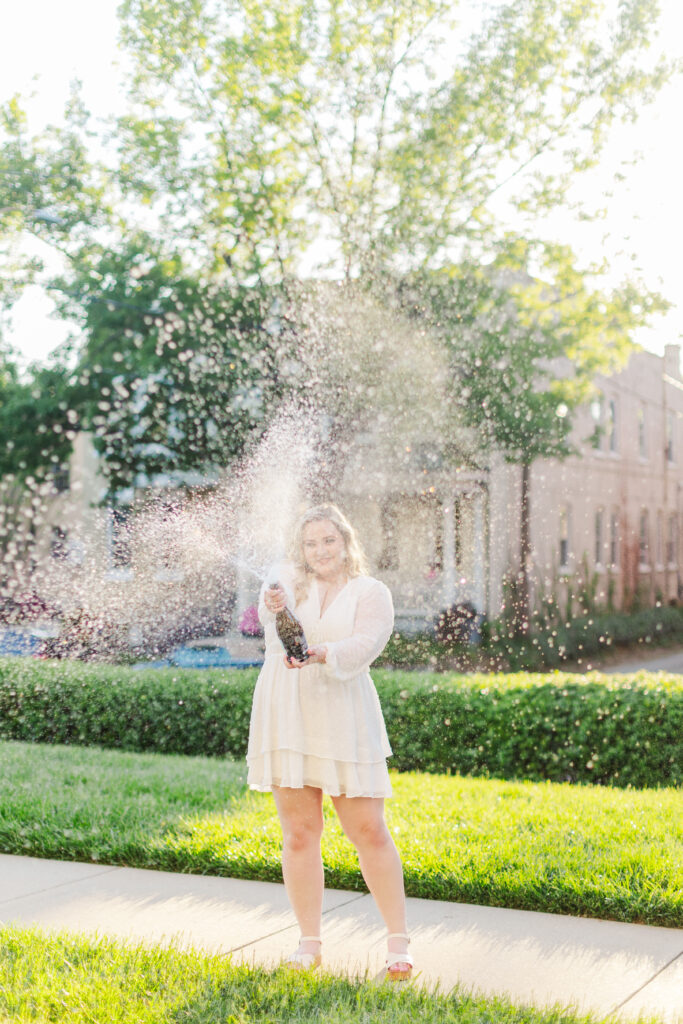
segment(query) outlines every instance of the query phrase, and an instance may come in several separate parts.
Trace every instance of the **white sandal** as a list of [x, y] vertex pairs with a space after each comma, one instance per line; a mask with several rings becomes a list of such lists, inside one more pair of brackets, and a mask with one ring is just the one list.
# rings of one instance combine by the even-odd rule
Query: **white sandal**
[[[301, 952], [298, 949], [284, 961], [287, 966], [295, 970], [313, 970], [320, 966], [322, 960], [320, 951], [316, 954]], [[300, 943], [308, 941], [322, 943], [321, 936], [300, 936]]]
[[[409, 953], [398, 953], [388, 952], [386, 963], [386, 978], [397, 983], [398, 982], [411, 979], [414, 965], [414, 961], [412, 957]], [[406, 939], [410, 943], [410, 937], [404, 933], [391, 933], [387, 935], [387, 940], [394, 938]], [[391, 970], [401, 964], [407, 965], [408, 970]]]

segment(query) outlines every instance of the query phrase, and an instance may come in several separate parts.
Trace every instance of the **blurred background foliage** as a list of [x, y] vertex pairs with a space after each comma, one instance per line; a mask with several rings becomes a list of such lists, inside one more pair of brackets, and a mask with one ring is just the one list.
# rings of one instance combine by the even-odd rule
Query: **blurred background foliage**
[[[477, 431], [482, 449], [494, 446], [510, 460], [528, 464], [539, 454], [565, 456], [574, 407], [586, 399], [594, 375], [622, 364], [634, 330], [667, 304], [636, 281], [608, 290], [600, 280], [600, 265], [581, 267], [570, 249], [537, 236], [544, 213], [570, 203], [570, 184], [597, 164], [613, 124], [636, 118], [674, 69], [647, 55], [658, 23], [655, 0], [623, 0], [609, 23], [598, 0], [533, 0], [493, 3], [479, 26], [467, 31], [452, 0], [354, 0], [324, 4], [301, 0], [238, 0], [229, 6], [206, 0], [125, 0], [120, 9], [120, 42], [127, 69], [127, 112], [94, 125], [75, 86], [60, 124], [32, 134], [18, 96], [0, 110], [0, 300], [6, 316], [26, 285], [39, 280], [81, 330], [46, 365], [18, 374], [16, 353], [0, 351], [0, 470], [18, 483], [44, 478], [65, 462], [76, 429], [94, 434], [110, 496], [145, 475], [228, 464], [260, 437], [275, 410], [294, 396], [324, 411], [339, 441], [368, 405], [375, 411], [410, 390], [415, 408], [448, 407], [438, 427], [451, 440], [458, 424]], [[386, 311], [390, 328], [365, 339], [354, 315], [368, 303]], [[429, 346], [440, 372], [415, 374]], [[398, 320], [414, 325], [415, 341], [392, 327]], [[45, 252], [60, 254], [61, 269], [55, 274]]]

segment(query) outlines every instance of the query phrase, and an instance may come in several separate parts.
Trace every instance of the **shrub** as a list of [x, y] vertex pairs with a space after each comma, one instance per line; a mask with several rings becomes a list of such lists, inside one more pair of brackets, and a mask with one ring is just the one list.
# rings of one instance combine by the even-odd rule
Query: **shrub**
[[502, 656], [508, 668], [536, 670], [559, 667], [568, 662], [586, 661], [619, 646], [659, 644], [663, 642], [683, 641], [683, 608], [660, 606], [631, 613], [605, 613], [574, 618], [549, 627], [526, 638], [508, 636], [501, 623], [491, 623], [488, 632], [490, 639], [487, 645], [490, 654]]
[[[408, 635], [394, 632], [380, 659], [381, 664], [405, 668], [424, 667], [441, 670], [497, 669], [541, 671], [545, 668], [559, 668], [569, 663], [590, 664], [615, 648], [652, 645], [657, 646], [683, 641], [683, 608], [662, 606], [628, 614], [620, 613], [589, 615], [544, 625], [529, 636], [519, 636], [501, 620], [485, 621], [469, 637], [463, 638], [462, 623], [457, 620], [463, 605], [441, 612], [433, 632]], [[471, 641], [479, 638], [481, 642], [475, 647]]]
[[[621, 786], [677, 785], [683, 781], [683, 680], [644, 673], [629, 677], [524, 674], [457, 676], [375, 670], [374, 675], [394, 753], [391, 765], [400, 770], [455, 773], [502, 778], [600, 783]], [[123, 750], [244, 757], [256, 670], [132, 670], [128, 668], [65, 662], [59, 663], [0, 658], [0, 739], [102, 746]]]
[[465, 677], [395, 672], [376, 679], [394, 754], [392, 765], [399, 770], [446, 772], [502, 778], [595, 783], [643, 787], [678, 784], [683, 780], [683, 680], [644, 673], [628, 677], [565, 674], [539, 675], [478, 675]]
[[240, 631], [244, 636], [259, 637], [263, 637], [264, 631], [258, 616], [258, 609], [255, 605], [251, 605], [244, 610], [239, 619], [238, 625]]
[[442, 643], [461, 644], [467, 644], [478, 641], [479, 637], [478, 624], [478, 615], [477, 610], [471, 602], [463, 602], [444, 609], [437, 615], [434, 625], [434, 633], [437, 640]]
[[33, 661], [29, 659], [0, 659], [0, 738], [55, 743], [93, 745], [124, 750], [172, 753], [244, 756], [256, 670], [209, 670], [151, 669], [140, 671], [125, 667], [66, 662]]

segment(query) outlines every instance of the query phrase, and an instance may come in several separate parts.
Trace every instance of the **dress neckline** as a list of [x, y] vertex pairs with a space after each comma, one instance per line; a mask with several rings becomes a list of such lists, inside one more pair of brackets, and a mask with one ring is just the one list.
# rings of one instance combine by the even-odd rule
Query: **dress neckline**
[[324, 610], [321, 610], [320, 583], [318, 579], [315, 580], [316, 585], [318, 618], [322, 619], [344, 591], [350, 582], [349, 577], [337, 592]]

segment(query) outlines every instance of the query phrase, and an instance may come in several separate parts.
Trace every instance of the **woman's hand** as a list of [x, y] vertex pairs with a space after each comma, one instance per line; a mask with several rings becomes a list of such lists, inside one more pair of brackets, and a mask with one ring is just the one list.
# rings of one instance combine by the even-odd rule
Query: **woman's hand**
[[284, 661], [287, 668], [292, 669], [300, 669], [312, 664], [326, 664], [327, 650], [326, 646], [308, 647], [309, 658], [303, 662], [293, 658], [289, 658], [285, 655]]
[[323, 645], [319, 646], [308, 648], [309, 658], [305, 664], [325, 664], [327, 657], [327, 647]]
[[266, 588], [263, 595], [266, 608], [272, 613], [276, 614], [281, 611], [286, 607], [286, 596], [282, 587], [278, 583], [277, 587], [272, 588], [270, 587]]

